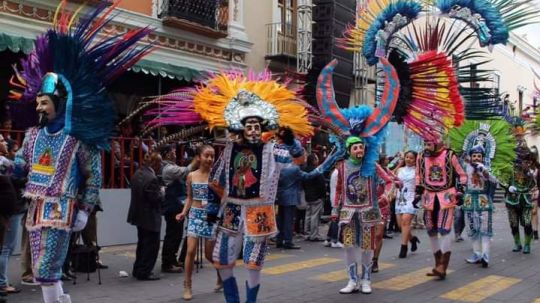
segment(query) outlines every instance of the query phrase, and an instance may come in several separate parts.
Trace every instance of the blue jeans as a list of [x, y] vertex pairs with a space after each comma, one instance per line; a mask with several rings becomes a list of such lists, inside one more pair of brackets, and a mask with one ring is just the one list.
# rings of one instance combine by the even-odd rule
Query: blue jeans
[[285, 206], [279, 205], [277, 220], [277, 224], [279, 232], [277, 236], [277, 244], [281, 244], [288, 245], [292, 244], [293, 232], [293, 227], [296, 209], [296, 205], [289, 206]]
[[17, 214], [10, 217], [3, 243], [0, 253], [0, 288], [7, 287], [9, 284], [7, 275], [9, 260], [9, 258], [13, 252], [15, 247], [17, 244], [18, 236], [17, 238], [19, 228], [21, 225], [21, 220], [24, 214]]

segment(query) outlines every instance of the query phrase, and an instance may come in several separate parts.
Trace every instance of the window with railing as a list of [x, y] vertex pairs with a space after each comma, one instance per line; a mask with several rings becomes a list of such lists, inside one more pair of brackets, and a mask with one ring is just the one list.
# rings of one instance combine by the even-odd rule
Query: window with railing
[[282, 56], [296, 58], [297, 54], [297, 0], [279, 0], [278, 2], [277, 13], [279, 22], [268, 24], [266, 25], [267, 31], [267, 57]]
[[161, 9], [159, 15], [165, 25], [176, 27], [212, 37], [218, 38], [227, 36], [228, 32], [229, 6], [229, 0], [163, 0], [161, 4]]

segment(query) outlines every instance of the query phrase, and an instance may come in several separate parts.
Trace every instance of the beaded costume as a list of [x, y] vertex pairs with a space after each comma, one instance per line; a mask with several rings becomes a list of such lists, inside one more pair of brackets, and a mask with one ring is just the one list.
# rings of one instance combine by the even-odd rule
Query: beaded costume
[[[70, 302], [69, 295], [64, 295], [60, 282], [62, 268], [67, 252], [72, 228], [78, 224], [81, 229], [97, 201], [101, 184], [101, 149], [109, 149], [109, 141], [113, 131], [114, 115], [113, 105], [104, 87], [129, 68], [148, 52], [151, 46], [135, 48], [135, 44], [149, 33], [148, 29], [129, 30], [125, 35], [110, 37], [104, 42], [96, 44], [97, 33], [112, 20], [111, 12], [117, 7], [118, 2], [109, 7], [106, 3], [98, 6], [87, 15], [77, 19], [79, 10], [74, 14], [65, 10], [67, 2], [63, 0], [54, 16], [53, 28], [37, 38], [34, 51], [21, 62], [22, 70], [16, 70], [16, 76], [11, 83], [14, 87], [11, 97], [21, 103], [30, 104], [35, 103], [37, 98], [45, 96], [54, 103], [55, 119], [37, 128], [29, 128], [16, 158], [16, 174], [29, 176], [24, 194], [30, 201], [26, 225], [30, 233], [33, 269], [36, 280], [42, 283], [44, 302]], [[30, 112], [26, 116], [36, 116]]]
[[449, 135], [452, 147], [457, 150], [462, 149], [467, 160], [463, 164], [468, 177], [461, 208], [465, 211], [466, 224], [469, 228], [469, 236], [472, 241], [473, 254], [466, 261], [470, 263], [480, 263], [486, 268], [490, 260], [490, 244], [493, 233], [492, 227], [493, 213], [493, 194], [498, 182], [498, 178], [507, 179], [512, 173], [513, 169], [512, 164], [515, 159], [515, 140], [510, 131], [510, 124], [503, 120], [490, 120], [488, 121], [466, 121], [462, 127], [450, 131]]
[[[220, 156], [213, 166], [209, 183], [209, 187], [214, 199], [209, 199], [207, 207], [207, 216], [211, 218], [220, 215], [213, 257], [214, 264], [223, 279], [225, 302], [239, 302], [238, 288], [233, 272], [236, 261], [242, 249], [244, 263], [250, 274], [246, 283], [248, 302], [255, 302], [260, 285], [259, 278], [268, 249], [267, 238], [277, 232], [274, 205], [280, 173], [281, 169], [303, 154], [303, 150], [299, 142], [293, 138], [288, 142], [281, 143], [260, 141], [260, 135], [252, 142], [246, 137], [245, 128], [246, 123], [253, 123], [260, 127], [262, 131], [273, 131], [280, 127], [287, 127], [300, 136], [310, 136], [314, 131], [308, 120], [304, 101], [298, 98], [295, 91], [290, 90], [286, 86], [271, 79], [271, 74], [267, 72], [257, 75], [252, 73], [247, 77], [237, 72], [212, 75], [200, 87], [179, 90], [150, 102], [163, 105], [149, 114], [157, 114], [148, 125], [152, 127], [171, 124], [182, 124], [183, 118], [189, 115], [207, 123], [210, 128], [226, 128], [241, 138], [237, 140], [229, 140]], [[331, 155], [312, 173], [317, 175], [329, 169], [340, 155], [339, 151]]]

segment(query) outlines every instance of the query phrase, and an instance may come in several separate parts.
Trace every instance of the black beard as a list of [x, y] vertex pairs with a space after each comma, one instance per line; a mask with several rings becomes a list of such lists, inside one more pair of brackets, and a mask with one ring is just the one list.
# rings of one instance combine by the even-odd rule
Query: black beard
[[45, 127], [49, 122], [48, 115], [46, 112], [39, 112], [38, 114], [39, 118], [38, 123], [38, 127], [41, 128]]

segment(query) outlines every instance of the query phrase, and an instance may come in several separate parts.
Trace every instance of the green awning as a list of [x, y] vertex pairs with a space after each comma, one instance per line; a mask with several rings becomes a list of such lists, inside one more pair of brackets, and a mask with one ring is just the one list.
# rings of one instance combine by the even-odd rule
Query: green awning
[[[145, 59], [142, 59], [131, 68], [132, 71], [137, 73], [141, 72], [155, 76], [167, 77], [171, 79], [176, 79], [190, 82], [196, 77], [202, 74], [198, 71], [187, 67], [176, 66], [171, 64]], [[26, 54], [31, 53], [34, 47], [34, 39], [31, 39], [22, 37], [12, 36], [1, 32], [0, 37], [0, 51], [4, 51], [7, 49], [15, 53], [21, 51]]]
[[4, 51], [8, 49], [16, 53], [21, 51], [26, 54], [31, 53], [34, 47], [34, 40], [22, 37], [12, 36], [2, 33], [0, 35], [0, 51]]
[[177, 66], [166, 63], [159, 62], [145, 59], [142, 59], [131, 68], [132, 71], [137, 72], [142, 72], [146, 74], [150, 74], [156, 76], [169, 77], [167, 78], [182, 80], [190, 82], [201, 74], [199, 71], [190, 68]]

